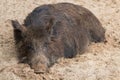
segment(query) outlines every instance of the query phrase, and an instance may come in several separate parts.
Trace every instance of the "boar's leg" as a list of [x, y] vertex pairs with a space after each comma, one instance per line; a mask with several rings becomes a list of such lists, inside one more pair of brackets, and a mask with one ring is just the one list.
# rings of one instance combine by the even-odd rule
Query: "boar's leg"
[[68, 45], [70, 44], [64, 43], [64, 57], [69, 58], [73, 58], [77, 53], [77, 51], [76, 47], [77, 49], [75, 41], [73, 41], [73, 45], [72, 46]]
[[100, 26], [101, 27], [97, 27], [92, 30], [90, 30], [90, 34], [93, 42], [104, 42], [105, 40], [105, 30]]

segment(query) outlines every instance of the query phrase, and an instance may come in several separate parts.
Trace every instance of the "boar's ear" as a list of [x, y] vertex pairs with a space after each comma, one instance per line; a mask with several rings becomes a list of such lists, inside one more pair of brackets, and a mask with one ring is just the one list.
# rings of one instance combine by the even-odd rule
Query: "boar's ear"
[[15, 30], [20, 30], [18, 31], [25, 32], [26, 30], [26, 28], [24, 26], [20, 25], [18, 21], [16, 20], [11, 20], [12, 25]]
[[43, 25], [45, 26], [45, 30], [49, 31], [53, 25], [54, 23], [54, 16], [43, 16], [43, 20], [42, 20], [44, 24]]
[[26, 28], [19, 24], [20, 23], [16, 20], [11, 20], [12, 25], [14, 29], [14, 36], [16, 43], [17, 43], [23, 39], [23, 34], [26, 30]]
[[54, 17], [51, 16], [49, 19], [49, 21], [47, 25], [47, 28], [51, 28], [53, 25], [54, 21]]

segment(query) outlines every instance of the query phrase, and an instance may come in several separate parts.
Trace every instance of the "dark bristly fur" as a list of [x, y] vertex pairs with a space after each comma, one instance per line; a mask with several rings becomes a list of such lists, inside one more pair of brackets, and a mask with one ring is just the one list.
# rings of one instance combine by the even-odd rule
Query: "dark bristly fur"
[[22, 25], [19, 24], [18, 21], [12, 21], [12, 24], [14, 28], [14, 36], [16, 41], [16, 45], [19, 53], [18, 56], [20, 62], [25, 62], [29, 64], [30, 64], [31, 68], [33, 68], [34, 69], [36, 73], [45, 72], [49, 69], [47, 68], [54, 64], [59, 57], [71, 58], [75, 56], [78, 53], [83, 53], [86, 49], [90, 42], [101, 42], [105, 40], [105, 30], [102, 26], [98, 19], [88, 10], [78, 5], [76, 5], [69, 3], [59, 3], [57, 4], [53, 4], [43, 5], [36, 8], [28, 15], [24, 21], [24, 24]]

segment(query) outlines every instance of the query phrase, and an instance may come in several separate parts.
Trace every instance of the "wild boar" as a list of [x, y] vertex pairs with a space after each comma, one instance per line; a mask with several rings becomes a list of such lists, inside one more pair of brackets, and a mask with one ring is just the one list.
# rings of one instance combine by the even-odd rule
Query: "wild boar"
[[18, 59], [22, 62], [28, 63], [34, 70], [37, 74], [38, 73], [46, 72], [50, 66], [54, 64], [56, 62], [58, 58], [63, 57], [67, 58], [71, 58], [75, 56], [79, 53], [83, 53], [92, 41], [93, 42], [103, 42], [105, 39], [105, 30], [102, 26], [98, 19], [94, 16], [95, 15], [88, 10], [89, 9], [84, 8], [81, 6], [70, 3], [58, 3], [56, 4], [49, 4], [40, 6], [36, 8], [27, 16], [22, 25], [16, 20], [12, 20], [12, 25], [14, 29], [14, 35], [18, 52]]

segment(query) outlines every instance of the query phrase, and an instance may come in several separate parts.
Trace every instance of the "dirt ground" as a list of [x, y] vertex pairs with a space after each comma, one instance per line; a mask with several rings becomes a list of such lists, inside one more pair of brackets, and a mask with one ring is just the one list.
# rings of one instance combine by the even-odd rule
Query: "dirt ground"
[[[0, 0], [0, 80], [120, 80], [120, 1], [118, 0]], [[35, 74], [33, 70], [26, 64], [18, 64], [18, 62], [16, 58], [16, 50], [14, 45], [13, 30], [12, 25], [11, 27], [10, 20], [13, 19], [17, 19], [22, 23], [24, 19], [27, 15], [29, 13], [36, 7], [42, 4], [54, 3], [58, 3], [59, 2], [70, 2], [72, 3], [81, 5], [87, 8], [95, 14], [101, 22], [103, 26], [106, 30], [106, 37], [108, 42], [106, 44], [102, 43], [95, 44], [93, 43], [85, 53], [76, 57], [72, 59], [60, 59], [55, 65], [51, 67], [49, 73], [41, 74]]]

